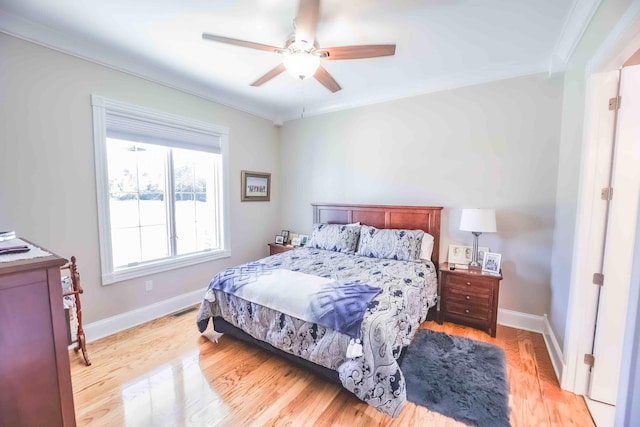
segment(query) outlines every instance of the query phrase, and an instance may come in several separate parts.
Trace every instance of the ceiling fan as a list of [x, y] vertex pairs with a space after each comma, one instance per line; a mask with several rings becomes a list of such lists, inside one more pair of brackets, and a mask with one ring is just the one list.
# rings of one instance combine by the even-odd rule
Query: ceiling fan
[[206, 33], [201, 34], [203, 39], [255, 49], [273, 52], [285, 55], [283, 62], [253, 82], [251, 86], [260, 86], [277, 76], [286, 70], [295, 77], [302, 80], [312, 76], [333, 93], [342, 89], [336, 81], [320, 63], [320, 59], [332, 60], [360, 59], [395, 55], [396, 44], [343, 46], [327, 48], [320, 48], [315, 38], [319, 15], [320, 0], [300, 0], [298, 12], [294, 22], [295, 33], [286, 41], [284, 48]]

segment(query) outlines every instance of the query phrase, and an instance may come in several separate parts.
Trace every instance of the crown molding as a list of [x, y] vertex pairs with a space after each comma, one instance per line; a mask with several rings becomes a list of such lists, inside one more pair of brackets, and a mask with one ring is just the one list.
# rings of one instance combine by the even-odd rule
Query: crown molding
[[552, 53], [549, 65], [549, 74], [551, 75], [563, 72], [566, 68], [569, 61], [585, 31], [592, 19], [602, 0], [574, 0]]
[[225, 92], [189, 78], [153, 63], [142, 58], [81, 37], [73, 37], [67, 34], [11, 14], [0, 9], [0, 32], [109, 68], [135, 76], [139, 78], [190, 94], [206, 100], [269, 120], [274, 122], [277, 118], [272, 109], [265, 105], [256, 105], [255, 101], [241, 98], [229, 92]]

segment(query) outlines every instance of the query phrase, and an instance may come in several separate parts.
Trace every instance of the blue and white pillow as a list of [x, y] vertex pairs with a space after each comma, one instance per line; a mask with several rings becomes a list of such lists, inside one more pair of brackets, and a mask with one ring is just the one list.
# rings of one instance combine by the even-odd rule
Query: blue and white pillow
[[357, 225], [325, 224], [315, 224], [312, 234], [307, 247], [318, 249], [328, 250], [350, 254], [354, 254], [357, 248], [361, 227]]
[[420, 230], [388, 229], [379, 229], [374, 227], [363, 225], [360, 234], [360, 239], [358, 247], [357, 254], [363, 256], [387, 259], [418, 262], [420, 259], [421, 247], [424, 231]]

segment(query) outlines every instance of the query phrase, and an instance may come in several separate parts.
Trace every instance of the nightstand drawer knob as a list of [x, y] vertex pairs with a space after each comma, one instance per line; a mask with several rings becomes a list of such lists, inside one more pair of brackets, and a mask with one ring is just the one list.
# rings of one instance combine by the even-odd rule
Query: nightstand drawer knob
[[470, 296], [468, 295], [466, 295], [465, 298], [466, 300], [470, 300]]
[[469, 313], [469, 309], [465, 309], [465, 313], [468, 314]]
[[469, 286], [472, 284], [470, 282], [466, 282], [466, 285]]

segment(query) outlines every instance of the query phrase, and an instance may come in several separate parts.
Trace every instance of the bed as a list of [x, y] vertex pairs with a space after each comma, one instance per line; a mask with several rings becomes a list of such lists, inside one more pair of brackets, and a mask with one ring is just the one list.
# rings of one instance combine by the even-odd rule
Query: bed
[[[275, 352], [324, 376], [340, 382], [344, 388], [382, 412], [394, 417], [399, 415], [406, 402], [405, 382], [398, 361], [430, 309], [434, 310], [437, 300], [437, 269], [439, 253], [440, 221], [441, 207], [417, 207], [373, 205], [313, 204], [315, 226], [309, 247], [299, 248], [225, 270], [216, 275], [211, 282], [200, 307], [197, 318], [200, 331], [205, 332], [211, 318], [215, 330], [256, 344]], [[415, 249], [415, 239], [429, 241], [423, 232], [433, 237], [430, 260], [416, 260], [417, 254], [406, 252], [394, 252], [391, 260], [388, 252], [377, 252], [376, 242], [396, 236], [410, 248]], [[350, 241], [352, 232], [359, 230], [356, 254], [332, 243], [329, 247], [323, 246], [322, 233], [328, 231], [341, 233], [340, 241]], [[294, 299], [305, 302], [314, 309], [298, 311], [288, 306], [284, 308], [282, 299]], [[337, 297], [326, 289], [342, 292]], [[421, 245], [423, 257], [427, 250]], [[315, 317], [307, 317], [311, 311]]]

